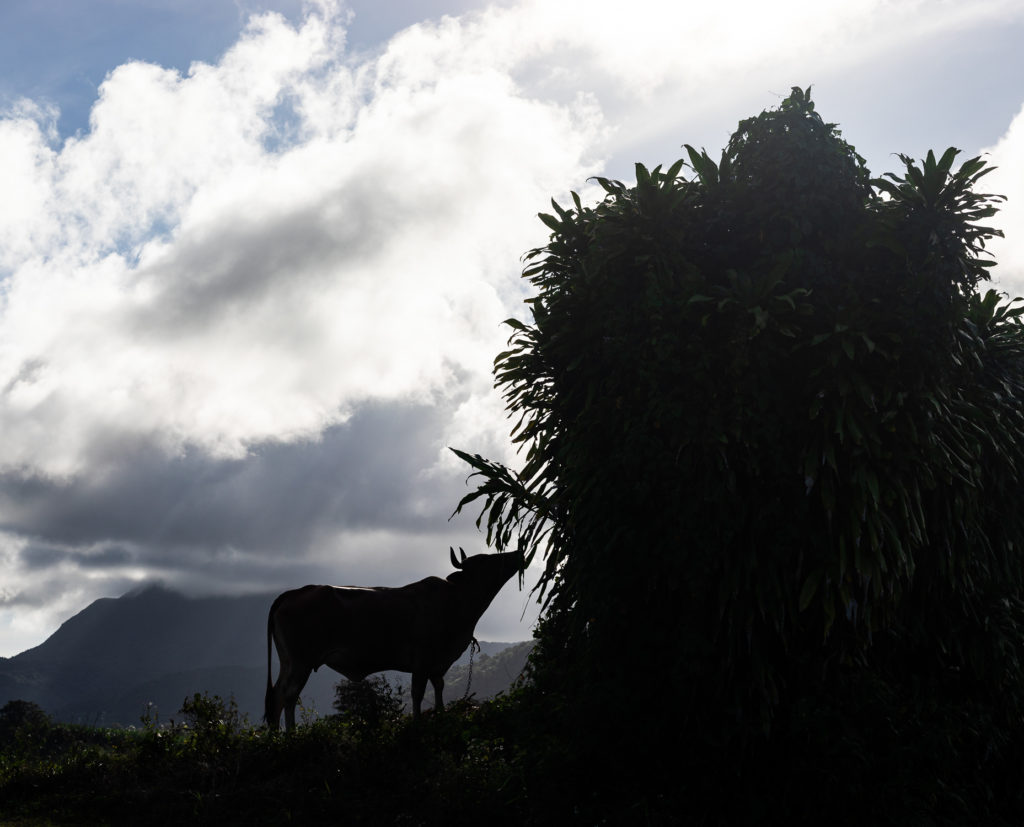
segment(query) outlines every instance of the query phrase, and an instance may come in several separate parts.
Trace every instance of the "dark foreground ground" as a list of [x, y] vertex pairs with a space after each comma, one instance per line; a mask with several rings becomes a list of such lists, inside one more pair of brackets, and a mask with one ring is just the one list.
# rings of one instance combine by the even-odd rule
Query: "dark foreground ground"
[[[845, 719], [835, 726], [817, 723], [741, 765], [671, 731], [651, 734], [628, 745], [607, 738], [615, 718], [595, 716], [586, 728], [557, 706], [539, 712], [541, 698], [518, 692], [478, 705], [464, 701], [416, 721], [401, 712], [401, 700], [365, 681], [333, 717], [306, 722], [290, 735], [250, 725], [230, 702], [199, 694], [186, 701], [175, 723], [144, 720], [133, 729], [108, 729], [54, 723], [36, 707], [13, 702], [0, 711], [0, 825], [240, 824], [439, 825], [839, 825], [1006, 826], [1024, 824], [1024, 751], [1012, 747], [1016, 738], [994, 753], [970, 732], [892, 717], [874, 731]], [[949, 737], [962, 741], [951, 754]], [[816, 732], [829, 732], [829, 738], [807, 737]], [[954, 765], [942, 756], [960, 755]]]

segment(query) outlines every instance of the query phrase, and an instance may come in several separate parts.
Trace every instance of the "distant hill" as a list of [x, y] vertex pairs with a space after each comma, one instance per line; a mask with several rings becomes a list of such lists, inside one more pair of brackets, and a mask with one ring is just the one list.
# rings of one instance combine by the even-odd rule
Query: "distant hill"
[[512, 683], [516, 681], [525, 670], [528, 657], [533, 648], [535, 640], [511, 644], [498, 644], [505, 648], [486, 650], [487, 644], [481, 644], [481, 651], [475, 656], [471, 671], [465, 656], [449, 670], [445, 678], [445, 701], [461, 698], [466, 693], [468, 682], [470, 695], [479, 700], [493, 697], [508, 690]]
[[[159, 586], [152, 586], [120, 597], [97, 600], [66, 622], [41, 645], [0, 662], [0, 707], [12, 699], [34, 701], [59, 720], [97, 725], [137, 725], [148, 704], [154, 704], [161, 722], [176, 717], [184, 699], [199, 691], [233, 698], [254, 724], [262, 718], [266, 675], [266, 616], [276, 593], [238, 597], [189, 598]], [[503, 659], [494, 680], [487, 676], [498, 666], [489, 663], [512, 644], [481, 642], [482, 651], [474, 658], [473, 692], [479, 700], [505, 689], [522, 668], [515, 659]], [[322, 714], [330, 713], [338, 674], [325, 667], [313, 674], [301, 698], [304, 705]], [[459, 664], [468, 662], [468, 650], [446, 677], [446, 700], [462, 697], [465, 687], [458, 674]], [[395, 673], [391, 678], [408, 685], [408, 676]], [[432, 691], [428, 688], [426, 702], [433, 704]], [[501, 676], [512, 675], [502, 684]]]

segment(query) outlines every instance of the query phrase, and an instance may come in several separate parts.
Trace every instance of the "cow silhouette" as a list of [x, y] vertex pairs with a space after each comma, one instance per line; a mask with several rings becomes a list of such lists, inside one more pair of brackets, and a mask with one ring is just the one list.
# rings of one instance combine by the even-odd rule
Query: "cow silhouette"
[[[412, 674], [411, 694], [414, 717], [419, 717], [427, 680], [433, 685], [437, 711], [443, 708], [443, 676], [473, 639], [475, 625], [505, 583], [521, 569], [521, 556], [515, 553], [484, 554], [456, 557], [453, 547], [450, 552], [455, 571], [446, 578], [431, 577], [400, 587], [369, 587], [309, 585], [282, 593], [274, 601], [268, 614], [267, 635], [268, 667], [265, 714], [267, 724], [276, 730], [283, 709], [287, 731], [295, 727], [295, 705], [312, 671], [325, 664], [353, 682], [383, 670], [404, 671]], [[272, 684], [271, 645], [276, 645], [280, 666], [277, 682]]]

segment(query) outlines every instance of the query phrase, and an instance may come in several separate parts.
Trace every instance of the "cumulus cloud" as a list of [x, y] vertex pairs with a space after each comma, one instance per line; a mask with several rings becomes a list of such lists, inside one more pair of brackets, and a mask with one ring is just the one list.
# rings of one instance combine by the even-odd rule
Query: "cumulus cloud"
[[993, 240], [990, 245], [991, 253], [998, 263], [994, 276], [998, 287], [1012, 298], [1024, 295], [1024, 107], [1022, 107], [1001, 139], [993, 146], [985, 150], [986, 160], [996, 168], [982, 180], [982, 190], [1003, 195], [1008, 199], [1000, 205], [1000, 212], [991, 223], [1003, 231], [1005, 238]]
[[[271, 14], [256, 19], [217, 66], [198, 64], [185, 76], [140, 62], [118, 67], [102, 85], [89, 134], [52, 150], [37, 125], [21, 117], [4, 121], [4, 132], [35, 164], [36, 176], [20, 190], [9, 189], [7, 212], [26, 201], [36, 208], [0, 242], [7, 271], [0, 342], [0, 386], [4, 387], [0, 467], [65, 477], [90, 469], [94, 445], [112, 434], [150, 436], [172, 452], [194, 445], [218, 457], [242, 457], [250, 446], [269, 440], [307, 439], [346, 419], [354, 405], [368, 399], [422, 398], [457, 387], [461, 373], [487, 370], [479, 351], [499, 345], [504, 293], [514, 292], [517, 257], [536, 234], [530, 217], [546, 193], [585, 177], [590, 111], [531, 101], [519, 96], [507, 77], [476, 67], [431, 66], [416, 50], [386, 54], [377, 65], [352, 68], [339, 61], [342, 33], [336, 22], [311, 14], [298, 29]], [[289, 135], [280, 141], [279, 103], [290, 107]]]

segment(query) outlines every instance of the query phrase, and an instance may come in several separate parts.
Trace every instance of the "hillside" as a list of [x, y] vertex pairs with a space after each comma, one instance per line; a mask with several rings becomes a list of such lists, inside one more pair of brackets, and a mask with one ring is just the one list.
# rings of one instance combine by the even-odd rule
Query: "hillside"
[[468, 663], [458, 663], [451, 668], [446, 676], [445, 699], [460, 698], [465, 694], [468, 682], [471, 696], [477, 699], [491, 698], [500, 693], [505, 691], [518, 679], [525, 669], [529, 655], [533, 648], [535, 641], [525, 641], [508, 645], [496, 651], [487, 652], [486, 644], [481, 644], [481, 652], [475, 656], [471, 671]]
[[[0, 662], [0, 707], [14, 699], [34, 701], [59, 720], [97, 725], [136, 724], [151, 703], [162, 722], [175, 717], [185, 697], [203, 691], [226, 698], [233, 695], [240, 711], [256, 722], [262, 718], [266, 673], [266, 614], [275, 594], [234, 597], [188, 598], [156, 585], [121, 596], [98, 600], [67, 621], [41, 645]], [[329, 713], [339, 675], [326, 667], [313, 674], [301, 698], [305, 706], [322, 714]], [[484, 665], [510, 644], [483, 643], [474, 668], [473, 691], [478, 698], [489, 697], [509, 684], [483, 677], [488, 671]], [[449, 677], [446, 698], [461, 697], [466, 683], [458, 684], [457, 663]], [[408, 675], [394, 674], [390, 679], [408, 685]], [[516, 676], [519, 670], [510, 663], [501, 673]], [[468, 662], [468, 650], [458, 662]], [[428, 691], [426, 701], [432, 705], [432, 692]]]

